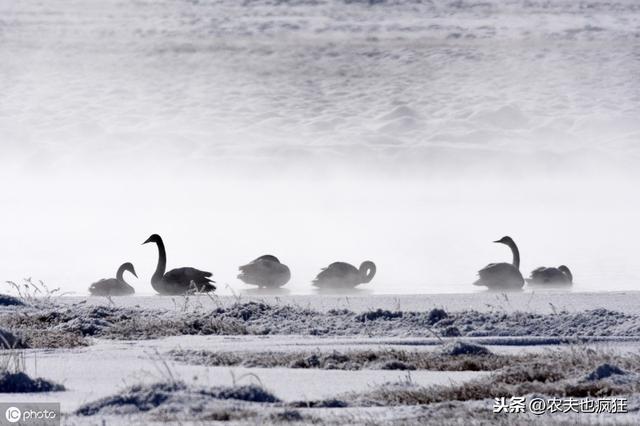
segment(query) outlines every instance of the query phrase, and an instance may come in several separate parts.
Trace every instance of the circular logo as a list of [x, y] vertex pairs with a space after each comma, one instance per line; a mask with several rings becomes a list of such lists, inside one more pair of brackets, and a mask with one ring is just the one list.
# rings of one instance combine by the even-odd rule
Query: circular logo
[[21, 420], [21, 411], [19, 408], [15, 407], [8, 407], [5, 413], [6, 420], [11, 423], [15, 423]]

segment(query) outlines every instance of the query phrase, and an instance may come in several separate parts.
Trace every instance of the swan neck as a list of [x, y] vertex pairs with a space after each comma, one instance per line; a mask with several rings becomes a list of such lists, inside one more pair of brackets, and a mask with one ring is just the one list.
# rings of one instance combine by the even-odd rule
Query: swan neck
[[166, 268], [166, 252], [164, 244], [162, 240], [158, 240], [156, 244], [157, 244], [159, 257], [158, 256], [158, 261], [156, 269], [151, 279], [151, 282], [154, 283], [161, 281], [164, 275]]
[[376, 272], [376, 267], [374, 263], [370, 262], [363, 262], [360, 267], [359, 270], [361, 283], [370, 283], [373, 278]]
[[566, 268], [562, 271], [569, 280], [569, 282], [573, 283], [573, 276], [571, 272], [568, 268]]
[[125, 265], [121, 265], [118, 269], [116, 275], [116, 280], [120, 282], [125, 282], [123, 278], [123, 275], [125, 271]]
[[519, 250], [515, 242], [509, 242], [509, 246], [512, 252], [513, 257], [512, 264], [518, 269], [519, 269], [520, 263], [520, 255]]

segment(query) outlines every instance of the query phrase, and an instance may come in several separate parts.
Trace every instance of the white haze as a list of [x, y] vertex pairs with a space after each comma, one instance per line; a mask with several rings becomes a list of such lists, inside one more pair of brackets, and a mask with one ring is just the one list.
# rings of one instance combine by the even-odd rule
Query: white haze
[[169, 267], [192, 266], [212, 271], [221, 287], [246, 288], [235, 279], [238, 265], [269, 252], [292, 267], [291, 293], [306, 293], [317, 270], [333, 261], [375, 261], [379, 271], [369, 288], [378, 293], [469, 292], [477, 270], [488, 262], [510, 260], [508, 248], [490, 242], [510, 234], [521, 247], [523, 273], [541, 265], [569, 264], [576, 277], [575, 290], [637, 290], [640, 198], [637, 173], [640, 127], [640, 8], [633, 1], [597, 2], [554, 1], [541, 3], [520, 1], [448, 2], [387, 1], [378, 3], [333, 1], [243, 2], [231, 1], [0, 1], [0, 279], [36, 278], [81, 294], [92, 281], [113, 275], [120, 262], [132, 261], [141, 279], [131, 281], [142, 294], [152, 292], [148, 282], [157, 261], [155, 247], [139, 245], [152, 233], [161, 233], [168, 247]]

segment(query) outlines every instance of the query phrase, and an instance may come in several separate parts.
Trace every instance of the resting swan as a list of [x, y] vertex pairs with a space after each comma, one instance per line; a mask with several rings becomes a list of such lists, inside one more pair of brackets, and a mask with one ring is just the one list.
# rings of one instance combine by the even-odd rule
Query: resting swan
[[131, 263], [127, 262], [119, 267], [116, 274], [116, 278], [102, 279], [94, 283], [89, 288], [90, 295], [103, 296], [120, 296], [135, 294], [135, 289], [124, 281], [123, 275], [126, 270], [137, 278], [137, 276], [134, 267]]
[[173, 269], [165, 273], [166, 267], [166, 253], [164, 244], [161, 237], [156, 234], [152, 234], [143, 244], [154, 242], [158, 246], [159, 256], [156, 270], [151, 279], [151, 283], [154, 290], [163, 295], [180, 295], [191, 291], [204, 292], [210, 292], [216, 289], [209, 277], [213, 274], [190, 267]]
[[261, 288], [278, 288], [283, 286], [290, 280], [291, 276], [290, 269], [279, 261], [277, 257], [270, 255], [264, 255], [249, 263], [239, 267], [240, 274], [236, 277], [247, 284], [256, 285]]
[[554, 267], [540, 267], [532, 271], [530, 277], [526, 280], [529, 285], [561, 286], [568, 286], [572, 285], [573, 275], [567, 266], [563, 265], [556, 268]]
[[492, 263], [486, 266], [478, 272], [479, 279], [473, 284], [479, 286], [485, 286], [492, 290], [520, 290], [524, 285], [524, 280], [520, 271], [519, 272], [520, 258], [519, 251], [514, 241], [508, 235], [494, 242], [504, 244], [510, 247], [513, 257], [512, 263]]
[[370, 261], [363, 261], [359, 269], [350, 264], [342, 262], [336, 262], [331, 264], [320, 272], [312, 283], [315, 286], [323, 288], [339, 288], [344, 289], [353, 288], [359, 284], [371, 282], [376, 273], [376, 267], [374, 263]]

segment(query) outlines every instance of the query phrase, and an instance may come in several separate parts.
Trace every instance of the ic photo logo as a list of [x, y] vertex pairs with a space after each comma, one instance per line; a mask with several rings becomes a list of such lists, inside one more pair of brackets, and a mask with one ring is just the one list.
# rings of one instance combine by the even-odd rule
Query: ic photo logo
[[21, 416], [22, 414], [20, 409], [16, 407], [12, 406], [6, 409], [5, 416], [6, 420], [11, 423], [16, 423], [21, 420]]
[[[40, 402], [14, 402], [8, 403], [0, 403], [0, 426], [14, 425], [51, 426], [60, 426], [61, 421], [61, 416], [60, 403]], [[4, 413], [4, 418], [1, 414]]]

